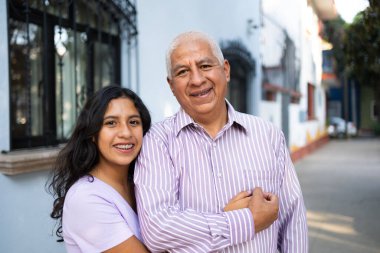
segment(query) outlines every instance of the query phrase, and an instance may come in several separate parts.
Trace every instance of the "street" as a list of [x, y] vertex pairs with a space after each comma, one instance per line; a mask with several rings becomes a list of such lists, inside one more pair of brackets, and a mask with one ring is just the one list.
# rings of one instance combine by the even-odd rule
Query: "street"
[[309, 233], [309, 253], [316, 253], [380, 253], [380, 139], [372, 138], [359, 139], [331, 140], [327, 144], [294, 164], [298, 174], [304, 197], [307, 210]]

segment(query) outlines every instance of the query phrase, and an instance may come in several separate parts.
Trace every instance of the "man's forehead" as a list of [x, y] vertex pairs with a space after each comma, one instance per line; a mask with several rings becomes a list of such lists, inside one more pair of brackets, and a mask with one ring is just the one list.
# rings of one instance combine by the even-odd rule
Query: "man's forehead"
[[200, 65], [204, 63], [216, 63], [218, 62], [217, 58], [211, 55], [209, 56], [200, 55], [198, 56], [194, 56], [190, 58], [186, 58], [176, 59], [173, 61], [173, 70], [183, 67], [189, 66], [193, 64]]
[[176, 47], [173, 51], [171, 55], [171, 60], [174, 61], [179, 61], [191, 59], [197, 61], [202, 61], [206, 60], [211, 61], [218, 58], [213, 54], [213, 52], [209, 44], [195, 43], [188, 43], [184, 44], [181, 44]]

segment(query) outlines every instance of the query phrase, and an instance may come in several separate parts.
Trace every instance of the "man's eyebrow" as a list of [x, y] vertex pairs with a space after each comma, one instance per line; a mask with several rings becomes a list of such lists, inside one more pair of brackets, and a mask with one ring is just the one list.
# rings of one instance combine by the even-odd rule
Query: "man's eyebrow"
[[215, 60], [214, 59], [209, 57], [204, 57], [206, 58], [203, 58], [198, 61], [197, 62], [197, 63], [212, 62], [217, 61]]
[[212, 64], [219, 65], [219, 63], [218, 59], [210, 58], [211, 57], [207, 57], [203, 58], [198, 61], [197, 60], [197, 65], [206, 64], [204, 63], [208, 64]]
[[174, 66], [173, 65], [172, 72], [176, 73], [175, 72], [179, 69], [184, 68], [188, 66], [182, 64], [178, 64]]

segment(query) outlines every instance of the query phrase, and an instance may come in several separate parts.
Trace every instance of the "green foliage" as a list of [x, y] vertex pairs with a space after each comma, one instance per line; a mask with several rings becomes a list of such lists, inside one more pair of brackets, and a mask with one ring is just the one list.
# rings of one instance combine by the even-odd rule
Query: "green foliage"
[[379, 1], [372, 0], [369, 7], [358, 15], [350, 26], [347, 27], [344, 43], [344, 49], [346, 56], [346, 68], [349, 74], [357, 80], [363, 85], [379, 86], [380, 74], [380, 10]]
[[372, 128], [374, 132], [374, 133], [376, 136], [380, 136], [380, 123], [378, 122], [376, 123], [374, 123]]
[[[371, 88], [374, 93], [374, 97], [378, 105], [380, 102], [380, 0], [370, 0], [370, 6], [358, 15], [350, 26], [347, 27], [344, 43], [344, 49], [346, 57], [346, 69], [351, 78], [356, 79], [360, 85], [365, 85]], [[379, 110], [380, 106], [376, 106], [377, 110]], [[378, 126], [374, 128], [378, 132]], [[376, 114], [379, 115], [380, 111], [377, 111]]]
[[324, 28], [323, 29], [322, 38], [327, 41], [331, 43], [333, 46], [332, 52], [336, 62], [336, 75], [339, 76], [344, 72], [345, 66], [345, 56], [343, 48], [343, 42], [345, 31], [346, 22], [339, 16], [337, 19], [329, 20], [324, 21], [323, 24]]

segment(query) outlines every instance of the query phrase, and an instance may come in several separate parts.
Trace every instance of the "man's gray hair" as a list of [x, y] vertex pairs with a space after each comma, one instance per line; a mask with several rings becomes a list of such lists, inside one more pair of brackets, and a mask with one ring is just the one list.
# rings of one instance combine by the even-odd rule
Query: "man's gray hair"
[[179, 36], [175, 37], [169, 46], [167, 51], [166, 54], [166, 61], [167, 75], [170, 80], [172, 78], [171, 67], [172, 69], [171, 62], [171, 56], [173, 52], [183, 41], [200, 40], [207, 42], [210, 46], [213, 54], [218, 60], [221, 66], [223, 65], [224, 61], [224, 57], [222, 52], [218, 44], [213, 38], [206, 34], [201, 32], [195, 31], [190, 31], [177, 35]]

